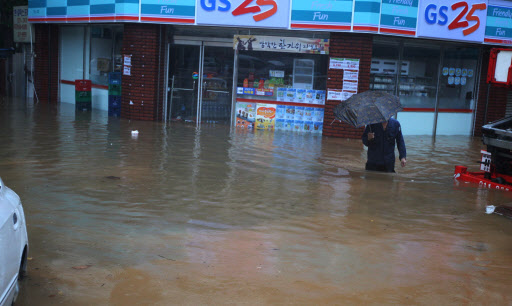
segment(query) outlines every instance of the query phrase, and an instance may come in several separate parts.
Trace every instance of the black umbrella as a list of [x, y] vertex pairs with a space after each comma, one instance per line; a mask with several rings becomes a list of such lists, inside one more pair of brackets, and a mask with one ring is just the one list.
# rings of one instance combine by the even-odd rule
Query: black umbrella
[[396, 113], [403, 109], [399, 97], [391, 94], [379, 91], [368, 91], [354, 95], [334, 108], [335, 119], [343, 121], [356, 127], [360, 127], [376, 123], [385, 122]]

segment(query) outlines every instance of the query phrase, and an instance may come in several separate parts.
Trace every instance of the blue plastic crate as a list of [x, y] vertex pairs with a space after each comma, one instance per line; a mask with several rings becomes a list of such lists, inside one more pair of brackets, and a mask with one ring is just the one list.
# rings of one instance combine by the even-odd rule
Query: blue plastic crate
[[109, 109], [112, 105], [112, 107], [120, 107], [121, 105], [121, 96], [117, 96], [109, 95], [108, 100]]
[[121, 73], [119, 72], [113, 72], [109, 73], [109, 85], [121, 85]]

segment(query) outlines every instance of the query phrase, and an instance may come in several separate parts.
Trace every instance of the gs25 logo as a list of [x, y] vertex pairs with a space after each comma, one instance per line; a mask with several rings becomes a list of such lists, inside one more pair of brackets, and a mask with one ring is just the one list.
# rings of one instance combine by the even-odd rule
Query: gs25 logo
[[[480, 19], [478, 16], [474, 16], [474, 13], [478, 10], [485, 10], [487, 7], [486, 3], [473, 4], [470, 10], [467, 2], [461, 1], [463, 2], [458, 2], [451, 5], [451, 10], [455, 11], [461, 8], [463, 9], [452, 22], [448, 25], [448, 29], [452, 30], [460, 28], [465, 28], [463, 31], [464, 37], [474, 32], [479, 28], [480, 24]], [[447, 14], [448, 6], [440, 6], [438, 11], [436, 4], [431, 4], [426, 7], [425, 12], [425, 19], [427, 23], [432, 25], [436, 23], [443, 26], [448, 23], [448, 18]], [[476, 21], [476, 23], [469, 28], [469, 21]], [[465, 17], [465, 20], [462, 19]], [[439, 19], [437, 18], [439, 15]]]
[[[237, 16], [247, 14], [254, 14], [253, 19], [257, 22], [261, 21], [268, 18], [272, 16], [276, 13], [278, 8], [277, 3], [273, 0], [256, 0], [256, 5], [251, 5], [254, 0], [246, 0], [242, 3], [232, 11], [232, 16]], [[214, 11], [217, 9], [222, 12], [228, 12], [231, 8], [231, 4], [230, 0], [218, 0], [219, 4], [217, 5], [216, 0], [201, 0], [200, 2], [202, 9], [209, 12]], [[261, 6], [273, 6], [267, 10], [262, 12]]]

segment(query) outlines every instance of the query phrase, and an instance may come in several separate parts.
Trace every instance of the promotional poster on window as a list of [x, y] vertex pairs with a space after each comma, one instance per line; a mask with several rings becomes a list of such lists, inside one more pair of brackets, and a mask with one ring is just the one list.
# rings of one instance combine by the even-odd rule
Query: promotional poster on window
[[256, 107], [256, 121], [255, 128], [258, 130], [275, 130], [276, 110], [276, 104], [266, 104], [258, 103]]
[[244, 129], [271, 130], [269, 131], [279, 130], [321, 134], [323, 129], [324, 109], [316, 107], [282, 105], [255, 103], [236, 102], [236, 120], [235, 124], [237, 128]]
[[252, 103], [236, 102], [236, 111], [235, 126], [238, 128], [251, 130], [255, 128], [254, 127], [256, 116], [256, 103]]

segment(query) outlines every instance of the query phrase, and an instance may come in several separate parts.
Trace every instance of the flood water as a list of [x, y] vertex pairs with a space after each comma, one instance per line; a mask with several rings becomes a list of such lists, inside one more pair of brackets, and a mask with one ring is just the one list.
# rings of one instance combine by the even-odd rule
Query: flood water
[[[89, 115], [75, 116], [73, 106], [26, 105], [24, 101], [7, 101], [0, 105], [0, 176], [22, 199], [27, 220], [30, 244], [28, 276], [23, 282], [17, 305], [240, 305], [404, 304], [441, 305], [468, 304], [510, 305], [512, 278], [512, 220], [496, 215], [485, 215], [485, 206], [512, 203], [512, 193], [453, 182], [454, 165], [468, 165], [476, 171], [483, 146], [480, 138], [439, 136], [434, 143], [429, 136], [405, 136], [409, 161], [406, 168], [397, 167], [397, 174], [364, 172], [366, 153], [360, 140], [339, 139], [293, 133], [242, 132], [223, 126], [205, 125], [198, 129], [191, 125], [133, 121], [108, 117], [106, 112], [94, 111]], [[139, 130], [138, 138], [132, 138], [131, 130]]]

